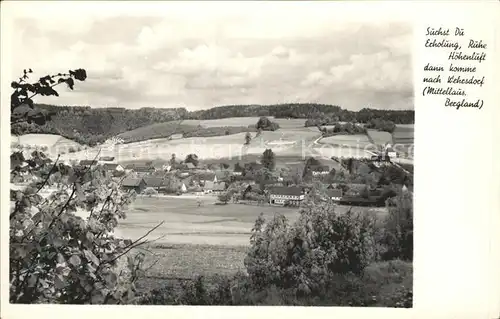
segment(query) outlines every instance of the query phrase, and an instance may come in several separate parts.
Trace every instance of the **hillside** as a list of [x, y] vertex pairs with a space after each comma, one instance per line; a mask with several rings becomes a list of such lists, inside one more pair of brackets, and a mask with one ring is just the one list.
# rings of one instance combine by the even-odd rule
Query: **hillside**
[[[36, 105], [36, 107], [54, 114], [51, 121], [42, 126], [29, 125], [25, 123], [13, 125], [11, 129], [12, 134], [19, 135], [33, 133], [57, 134], [75, 141], [79, 143], [93, 146], [117, 135], [150, 125], [183, 119], [188, 120], [202, 120], [235, 118], [244, 117], [244, 118], [266, 116], [273, 117], [277, 119], [289, 119], [333, 118], [343, 121], [365, 123], [373, 118], [378, 118], [398, 124], [414, 124], [414, 110], [387, 110], [363, 109], [359, 111], [350, 111], [334, 105], [307, 103], [301, 104], [249, 105], [237, 105], [221, 106], [199, 111], [188, 111], [184, 108], [143, 108], [134, 110], [122, 108], [96, 108], [76, 106], [60, 106], [41, 104]], [[226, 124], [220, 126], [248, 126], [244, 124], [238, 123], [230, 125]]]

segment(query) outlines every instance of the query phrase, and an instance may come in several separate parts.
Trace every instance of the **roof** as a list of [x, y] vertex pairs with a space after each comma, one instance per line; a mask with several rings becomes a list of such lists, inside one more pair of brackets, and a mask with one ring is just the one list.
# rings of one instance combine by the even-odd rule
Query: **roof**
[[150, 166], [142, 165], [136, 165], [132, 168], [136, 171], [149, 171], [154, 170], [154, 168]]
[[122, 182], [122, 186], [131, 187], [136, 187], [140, 185], [141, 181], [144, 181], [143, 178], [127, 177], [129, 178], [125, 178]]
[[115, 170], [119, 165], [120, 164], [112, 163], [104, 163], [103, 166], [106, 169], [111, 170]]
[[194, 164], [190, 162], [188, 163], [186, 163], [186, 165], [188, 169], [192, 169], [196, 168]]
[[313, 171], [317, 171], [322, 172], [331, 170], [329, 168], [329, 166], [325, 165], [314, 165], [316, 166], [312, 166], [311, 169]]
[[97, 164], [97, 161], [93, 160], [81, 160], [79, 164], [80, 165], [85, 166], [89, 166]]
[[302, 189], [299, 187], [290, 187], [278, 186], [276, 187], [270, 187], [269, 190], [270, 194], [285, 195], [289, 195], [298, 196], [302, 195]]
[[164, 179], [161, 177], [148, 176], [143, 178], [147, 186], [152, 187], [159, 187], [164, 186]]
[[213, 187], [213, 191], [224, 191], [226, 189], [226, 185], [225, 182], [217, 182], [219, 183], [215, 183]]
[[109, 156], [103, 156], [105, 157], [100, 157], [100, 159], [98, 160], [105, 161], [112, 161], [116, 158], [115, 157]]
[[211, 181], [206, 181], [205, 184], [204, 189], [211, 190], [215, 187], [214, 186], [215, 183]]
[[336, 189], [328, 189], [327, 188], [326, 193], [330, 198], [335, 197], [342, 197], [342, 190]]
[[227, 170], [223, 170], [225, 171], [216, 171], [215, 174], [216, 178], [217, 176], [217, 180], [225, 179], [229, 178], [229, 177], [231, 174], [231, 172]]

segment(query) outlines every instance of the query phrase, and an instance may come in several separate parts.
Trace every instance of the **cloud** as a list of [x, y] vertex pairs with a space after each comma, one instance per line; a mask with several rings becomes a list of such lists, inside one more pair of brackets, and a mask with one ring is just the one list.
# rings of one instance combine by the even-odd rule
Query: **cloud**
[[245, 4], [241, 8], [232, 5], [220, 6], [218, 10], [192, 10], [193, 4], [178, 4], [165, 5], [165, 15], [120, 15], [121, 7], [103, 14], [82, 10], [78, 19], [72, 14], [62, 17], [47, 14], [16, 19], [12, 48], [15, 58], [12, 64], [12, 71], [16, 76], [22, 69], [31, 67], [40, 75], [84, 67], [88, 74], [88, 81], [75, 85], [75, 91], [63, 91], [59, 99], [44, 97], [39, 101], [75, 105], [141, 107], [139, 106], [206, 108], [221, 104], [297, 102], [313, 102], [337, 104], [350, 109], [358, 109], [365, 106], [407, 108], [412, 106], [411, 29], [408, 24], [398, 22], [388, 23], [388, 19], [362, 13], [355, 16], [330, 5], [310, 6], [271, 3]]

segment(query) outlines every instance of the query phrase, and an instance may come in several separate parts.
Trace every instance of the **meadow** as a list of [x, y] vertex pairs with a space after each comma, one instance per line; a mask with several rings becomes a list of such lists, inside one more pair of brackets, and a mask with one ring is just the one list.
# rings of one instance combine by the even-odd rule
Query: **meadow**
[[413, 144], [414, 142], [414, 125], [397, 125], [396, 128], [392, 134], [393, 142], [395, 144]]
[[[162, 280], [193, 278], [195, 274], [207, 276], [217, 274], [232, 274], [238, 271], [244, 271], [243, 261], [249, 244], [251, 230], [260, 212], [269, 220], [277, 213], [283, 214], [291, 222], [295, 221], [299, 215], [298, 209], [272, 206], [267, 204], [260, 206], [252, 204], [236, 204], [216, 205], [217, 198], [213, 196], [201, 196], [197, 198], [187, 197], [163, 196], [153, 197], [139, 196], [131, 205], [128, 210], [126, 219], [119, 222], [115, 235], [133, 240], [138, 238], [160, 222], [165, 222], [160, 227], [150, 234], [147, 238], [154, 241], [146, 248], [154, 255], [148, 254], [149, 263], [159, 260], [147, 273], [142, 285], [153, 287], [160, 284]], [[353, 211], [373, 214], [380, 220], [387, 215], [385, 208], [376, 208], [370, 209], [359, 207], [353, 207]], [[337, 206], [337, 212], [345, 212], [351, 207], [345, 206]], [[200, 207], [197, 201], [202, 201]]]
[[392, 137], [391, 133], [382, 131], [380, 131], [373, 129], [368, 129], [367, 132], [368, 136], [374, 144], [379, 145], [384, 145], [388, 143], [392, 144]]
[[348, 147], [356, 147], [363, 148], [371, 144], [369, 139], [366, 135], [362, 134], [355, 135], [337, 135], [333, 136], [325, 137], [317, 142], [321, 144], [326, 144], [338, 146], [343, 147], [343, 146]]

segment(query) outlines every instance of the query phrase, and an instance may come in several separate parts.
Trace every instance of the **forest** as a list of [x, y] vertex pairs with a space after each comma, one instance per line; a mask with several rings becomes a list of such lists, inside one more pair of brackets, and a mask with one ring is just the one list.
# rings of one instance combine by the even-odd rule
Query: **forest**
[[176, 120], [189, 119], [203, 120], [236, 117], [261, 117], [266, 116], [278, 118], [306, 118], [306, 126], [326, 125], [333, 124], [339, 121], [365, 123], [369, 123], [371, 119], [376, 118], [385, 123], [404, 124], [414, 123], [414, 110], [382, 110], [365, 108], [359, 111], [350, 111], [334, 105], [303, 103], [301, 104], [248, 105], [235, 105], [221, 106], [199, 111], [189, 111], [184, 108], [151, 108], [129, 109], [116, 107], [100, 108], [93, 108], [86, 106], [59, 106], [43, 104], [34, 104], [36, 108], [47, 114], [51, 114], [51, 120], [43, 125], [30, 124], [26, 122], [16, 123], [11, 126], [11, 134], [18, 135], [32, 133], [58, 134], [82, 144], [93, 146], [121, 133], [153, 124]]

